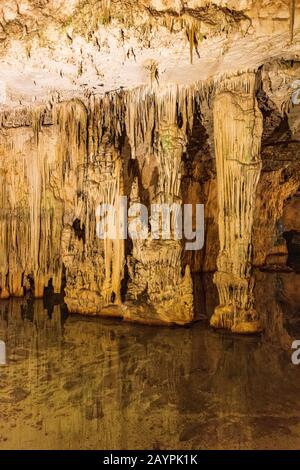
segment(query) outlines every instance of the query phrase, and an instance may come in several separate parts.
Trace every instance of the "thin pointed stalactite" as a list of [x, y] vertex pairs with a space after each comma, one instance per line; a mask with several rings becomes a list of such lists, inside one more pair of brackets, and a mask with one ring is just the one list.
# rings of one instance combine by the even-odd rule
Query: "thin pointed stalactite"
[[296, 6], [296, 0], [290, 0], [290, 42], [293, 43], [294, 37], [295, 18]]

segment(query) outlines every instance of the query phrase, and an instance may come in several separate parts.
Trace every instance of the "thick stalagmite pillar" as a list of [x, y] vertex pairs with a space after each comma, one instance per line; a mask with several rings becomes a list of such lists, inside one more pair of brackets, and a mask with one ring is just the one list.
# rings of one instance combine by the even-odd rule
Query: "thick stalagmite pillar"
[[[76, 102], [61, 108], [59, 118], [60, 128], [63, 132], [60, 140], [63, 144], [59, 150], [68, 163], [69, 148], [73, 149], [64, 183], [64, 198], [65, 204], [64, 225], [62, 235], [62, 258], [66, 272], [65, 301], [70, 312], [94, 315], [101, 315], [104, 308], [113, 304], [118, 307], [121, 303], [121, 282], [123, 277], [124, 261], [124, 241], [117, 233], [113, 236], [104, 238], [97, 232], [97, 225], [101, 217], [99, 211], [102, 205], [115, 209], [117, 214], [118, 204], [118, 198], [122, 195], [123, 189], [122, 163], [119, 151], [114, 145], [111, 133], [100, 134], [102, 127], [102, 122], [98, 116], [102, 114], [101, 99], [91, 103], [90, 115], [82, 104]], [[110, 312], [106, 311], [106, 315], [120, 316], [120, 312]], [[67, 134], [64, 142], [63, 134]]]
[[[141, 165], [147, 165], [150, 171], [152, 167], [152, 179], [156, 179], [155, 189], [149, 196], [149, 208], [151, 212], [151, 231], [145, 239], [133, 240], [132, 252], [128, 259], [129, 280], [127, 297], [129, 301], [125, 317], [126, 319], [148, 323], [168, 323], [185, 324], [191, 322], [194, 316], [193, 303], [193, 292], [192, 281], [189, 266], [182, 267], [182, 240], [174, 235], [175, 214], [170, 209], [170, 233], [163, 227], [162, 218], [158, 221], [152, 211], [154, 206], [161, 209], [165, 207], [178, 209], [182, 203], [181, 192], [182, 156], [186, 146], [188, 122], [188, 115], [192, 116], [191, 97], [186, 90], [178, 90], [176, 86], [165, 90], [156, 90], [145, 99], [149, 106], [143, 120], [139, 112], [131, 113], [139, 119], [132, 119], [133, 129], [129, 126], [130, 140], [133, 150], [139, 141], [136, 130], [139, 121], [145, 122], [145, 129], [141, 132], [143, 145], [148, 145], [148, 156], [143, 158], [137, 157]], [[131, 203], [140, 202], [138, 190], [131, 193]], [[154, 133], [156, 137], [154, 146], [151, 137]], [[155, 218], [157, 222], [157, 230], [153, 230], [154, 224]], [[178, 123], [178, 116], [179, 112], [182, 118], [182, 122]], [[150, 119], [151, 114], [155, 115], [154, 124]], [[141, 186], [145, 183], [142, 176]], [[150, 141], [146, 142], [149, 135]]]
[[251, 274], [253, 212], [257, 185], [261, 169], [260, 149], [262, 130], [262, 117], [256, 101], [255, 92], [256, 77], [254, 73], [246, 73], [222, 82], [216, 95], [214, 103], [214, 136], [217, 170], [219, 213], [219, 228], [220, 250], [217, 262], [217, 271], [214, 278], [219, 294], [219, 305], [216, 309], [211, 319], [211, 326], [218, 328], [225, 328], [238, 333], [250, 333], [259, 331], [261, 328], [258, 316], [254, 309], [253, 288], [254, 283]]

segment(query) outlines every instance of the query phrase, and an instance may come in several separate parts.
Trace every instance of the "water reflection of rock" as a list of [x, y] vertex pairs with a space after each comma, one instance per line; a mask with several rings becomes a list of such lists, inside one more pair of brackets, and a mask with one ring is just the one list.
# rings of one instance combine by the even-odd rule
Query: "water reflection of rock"
[[[6, 341], [8, 365], [1, 368], [0, 409], [0, 448], [151, 448], [298, 448], [300, 443], [300, 381], [299, 370], [292, 365], [287, 354], [263, 337], [234, 337], [229, 334], [215, 333], [200, 322], [189, 328], [146, 327], [110, 321], [70, 316], [62, 324], [60, 306], [54, 306], [51, 316], [45, 309], [42, 301], [35, 301], [29, 309], [25, 300], [9, 300], [0, 303], [0, 339]], [[274, 325], [273, 332], [280, 331], [280, 327]], [[274, 324], [280, 325], [280, 314]]]
[[295, 273], [275, 272], [263, 272], [257, 271], [255, 274], [256, 282], [255, 293], [256, 303], [256, 307], [259, 311], [264, 325], [264, 338], [268, 341], [279, 345], [286, 350], [290, 350], [292, 341], [296, 337], [298, 332], [300, 333], [300, 293], [300, 276]]

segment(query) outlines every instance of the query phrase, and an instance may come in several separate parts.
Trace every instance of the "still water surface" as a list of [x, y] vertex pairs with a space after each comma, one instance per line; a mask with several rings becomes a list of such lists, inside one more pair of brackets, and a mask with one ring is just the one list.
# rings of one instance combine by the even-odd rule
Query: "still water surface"
[[46, 304], [41, 300], [12, 299], [0, 302], [0, 338], [6, 345], [6, 365], [0, 365], [0, 449], [209, 449], [300, 448], [300, 367], [291, 363], [291, 343], [294, 338], [300, 339], [300, 275], [279, 273], [259, 274], [257, 293], [259, 306], [265, 317], [266, 331], [265, 335], [241, 337], [211, 330], [203, 317], [210, 315], [217, 299], [216, 293], [209, 278], [198, 282], [198, 317], [203, 319], [187, 328], [148, 327], [110, 320], [72, 315], [68, 316], [64, 308], [51, 298]]

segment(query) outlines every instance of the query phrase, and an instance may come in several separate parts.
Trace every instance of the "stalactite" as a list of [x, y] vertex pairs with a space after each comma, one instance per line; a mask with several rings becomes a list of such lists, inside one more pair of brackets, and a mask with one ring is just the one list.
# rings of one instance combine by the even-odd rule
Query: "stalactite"
[[61, 269], [59, 261], [60, 245], [61, 216], [57, 221], [58, 207], [50, 189], [50, 182], [51, 150], [49, 149], [48, 132], [43, 132], [41, 124], [42, 116], [42, 110], [38, 108], [31, 112], [31, 127], [3, 130], [3, 138], [8, 148], [10, 164], [2, 159], [1, 164], [2, 211], [3, 215], [1, 222], [1, 250], [3, 258], [1, 277], [1, 297], [24, 295], [24, 289], [29, 288], [29, 277], [32, 281], [35, 297], [42, 297], [45, 287], [52, 280], [55, 291], [59, 293], [61, 286]]
[[126, 93], [125, 97], [126, 107], [126, 114], [125, 121], [133, 158], [135, 158], [136, 149], [143, 144], [148, 155], [152, 155], [155, 151], [155, 143], [153, 137], [157, 132], [161, 122], [165, 120], [171, 123], [176, 123], [179, 115], [181, 119], [181, 128], [186, 132], [192, 128], [193, 116], [194, 92], [194, 87], [180, 87], [176, 85], [169, 85], [165, 87], [160, 87], [156, 82], [150, 87], [141, 87]]
[[[70, 311], [91, 314], [101, 314], [105, 306], [113, 305], [121, 307], [117, 313], [130, 320], [150, 322], [186, 323], [193, 319], [192, 284], [189, 269], [182, 276], [182, 246], [180, 240], [134, 240], [132, 250], [127, 259], [129, 276], [126, 308], [121, 303], [121, 283], [124, 276], [125, 253], [123, 240], [99, 240], [96, 235], [96, 208], [101, 202], [116, 206], [118, 195], [125, 195], [124, 168], [119, 146], [126, 131], [131, 151], [131, 159], [137, 159], [137, 165], [150, 164], [158, 180], [146, 203], [181, 203], [181, 190], [182, 155], [185, 150], [188, 134], [192, 128], [195, 103], [205, 100], [209, 103], [216, 93], [215, 108], [216, 150], [221, 191], [219, 201], [224, 220], [220, 220], [220, 237], [223, 248], [219, 257], [219, 271], [215, 278], [218, 285], [221, 304], [231, 308], [251, 310], [251, 284], [249, 264], [251, 256], [251, 223], [252, 200], [249, 194], [256, 185], [260, 167], [259, 154], [259, 119], [254, 98], [254, 75], [247, 73], [230, 78], [226, 76], [193, 86], [170, 85], [160, 88], [155, 81], [150, 86], [128, 91], [117, 91], [97, 97], [92, 95], [84, 101], [75, 100], [54, 105], [49, 126], [44, 126], [45, 113], [41, 108], [30, 113], [30, 126], [18, 131], [18, 138], [12, 139], [12, 131], [3, 129], [1, 176], [1, 204], [10, 214], [16, 212], [19, 216], [2, 218], [0, 227], [1, 265], [1, 296], [21, 295], [32, 283], [35, 297], [43, 296], [44, 288], [51, 280], [56, 293], [60, 291], [63, 265], [66, 273], [66, 302]], [[13, 175], [7, 173], [5, 159], [9, 153], [17, 170]], [[139, 199], [141, 180], [135, 181], [130, 200]], [[235, 253], [238, 239], [240, 240], [237, 257]], [[228, 108], [232, 115], [228, 121]], [[22, 190], [16, 191], [18, 185]]]
[[[43, 126], [45, 115], [42, 109], [34, 110], [30, 116], [30, 127], [24, 128], [16, 140], [9, 139], [16, 166], [19, 170], [8, 177], [4, 159], [1, 167], [2, 189], [1, 194], [2, 206], [10, 212], [17, 211], [18, 217], [8, 217], [1, 221], [1, 296], [22, 295], [31, 281], [36, 298], [42, 296], [45, 287], [51, 280], [56, 293], [60, 291], [63, 264], [66, 272], [66, 302], [70, 311], [91, 314], [100, 314], [106, 306], [113, 304], [122, 308], [116, 313], [126, 318], [149, 322], [187, 323], [193, 318], [192, 284], [189, 269], [182, 275], [182, 246], [180, 240], [135, 240], [128, 261], [129, 278], [127, 298], [135, 302], [147, 295], [146, 308], [121, 307], [121, 284], [124, 274], [124, 240], [99, 240], [96, 235], [96, 207], [103, 202], [116, 206], [118, 196], [124, 194], [124, 164], [121, 159], [119, 144], [126, 130], [131, 149], [131, 158], [138, 158], [139, 163], [152, 160], [157, 174], [157, 183], [148, 203], [181, 203], [180, 186], [181, 182], [182, 158], [188, 135], [192, 127], [195, 102], [210, 98], [210, 94], [218, 90], [217, 103], [222, 97], [242, 93], [246, 101], [252, 93], [253, 83], [240, 74], [233, 79], [225, 78], [197, 86], [181, 87], [174, 85], [159, 87], [157, 83], [126, 92], [118, 91], [99, 97], [92, 96], [84, 102], [75, 100], [53, 106], [50, 128]], [[251, 160], [241, 171], [238, 161], [231, 164], [221, 202], [228, 201], [230, 210], [234, 212], [238, 204], [239, 194], [256, 184], [256, 171], [250, 171], [255, 165]], [[230, 154], [240, 153], [244, 155], [251, 147], [249, 135], [237, 145], [226, 136], [235, 132], [225, 129], [225, 137], [218, 137]], [[242, 251], [234, 272], [242, 279], [249, 277], [247, 250]], [[235, 224], [245, 224], [245, 238], [249, 237], [250, 224], [242, 218], [249, 202], [247, 198], [242, 199], [241, 216]], [[236, 290], [237, 303], [243, 304], [244, 294], [243, 279]], [[231, 301], [227, 289], [219, 285], [220, 297], [225, 304]], [[231, 198], [229, 188], [232, 184], [237, 188], [236, 197]], [[228, 251], [233, 250], [234, 240], [225, 240]], [[16, 190], [17, 185], [24, 188], [22, 194]], [[226, 272], [231, 273], [232, 269], [229, 265]], [[2, 151], [7, 156], [7, 148]]]
[[[64, 213], [64, 225], [62, 237], [62, 257], [66, 270], [66, 294], [65, 301], [70, 311], [86, 314], [99, 314], [104, 306], [112, 303], [116, 304], [120, 303], [120, 292], [124, 261], [124, 240], [118, 240], [98, 239], [96, 231], [96, 209], [101, 204], [110, 204], [116, 207], [118, 200], [118, 196], [122, 194], [122, 171], [120, 157], [118, 151], [111, 141], [116, 136], [109, 133], [110, 127], [114, 125], [110, 120], [114, 115], [118, 100], [106, 96], [102, 99], [93, 99], [88, 112], [81, 103], [66, 104], [59, 109], [58, 115], [60, 154], [59, 160], [64, 163], [64, 171], [62, 189], [63, 198], [65, 202]], [[115, 134], [120, 129], [116, 125]], [[76, 220], [81, 232], [79, 234]]]
[[[149, 202], [159, 204], [181, 203], [181, 196], [180, 192], [182, 156], [186, 143], [188, 131], [192, 125], [194, 100], [192, 91], [187, 88], [180, 89], [175, 86], [162, 90], [154, 87], [149, 94], [142, 90], [138, 90], [129, 104], [126, 124], [131, 145], [134, 149], [133, 155], [138, 154], [140, 145], [147, 153], [146, 158], [154, 158], [157, 164], [158, 180], [154, 195]], [[128, 258], [129, 281], [127, 298], [134, 302], [134, 307], [127, 308], [124, 318], [131, 320], [157, 324], [161, 322], [183, 324], [193, 320], [193, 294], [192, 281], [188, 265], [182, 276], [182, 246], [180, 240], [160, 240], [152, 239], [150, 233], [146, 240], [133, 240], [133, 249], [131, 254]], [[136, 181], [131, 196], [131, 201], [138, 202]], [[162, 232], [160, 227], [158, 235], [161, 239]], [[155, 142], [152, 141], [155, 133]]]
[[214, 134], [218, 184], [220, 253], [217, 262], [218, 270], [214, 278], [218, 288], [220, 304], [217, 308], [211, 320], [211, 326], [230, 329], [236, 332], [244, 333], [258, 331], [260, 327], [253, 303], [253, 280], [251, 276], [251, 265], [252, 247], [251, 242], [255, 193], [261, 169], [260, 150], [262, 127], [262, 117], [256, 102], [255, 93], [256, 75], [247, 73], [242, 77], [222, 84], [214, 102]]
[[[119, 143], [126, 125], [133, 159], [143, 146], [156, 160], [159, 179], [153, 202], [180, 202], [181, 158], [186, 142], [186, 134], [192, 125], [194, 96], [194, 88], [171, 86], [161, 89], [157, 85], [125, 93], [121, 91], [98, 97], [92, 96], [84, 102], [77, 100], [56, 104], [52, 110], [51, 127], [43, 126], [44, 113], [43, 109], [34, 109], [30, 116], [30, 127], [22, 130], [19, 141], [10, 140], [20, 171], [13, 175], [12, 183], [6, 176], [4, 159], [1, 173], [2, 181], [2, 203], [10, 215], [1, 221], [2, 266], [1, 277], [1, 296], [21, 295], [31, 282], [35, 297], [41, 297], [50, 280], [56, 293], [60, 291], [63, 265], [66, 274], [65, 298], [69, 311], [90, 314], [100, 314], [105, 306], [121, 306], [121, 283], [124, 276], [125, 253], [123, 240], [98, 239], [96, 233], [96, 207], [102, 203], [110, 204], [116, 207], [120, 195], [124, 194], [124, 170], [119, 149]], [[158, 241], [154, 240], [141, 245], [135, 244], [133, 251], [150, 280], [148, 290], [151, 307], [156, 309], [156, 320], [183, 323], [192, 320], [192, 288], [189, 270], [182, 277], [181, 252], [181, 241]], [[132, 311], [129, 307], [116, 313], [131, 319]], [[22, 196], [15, 188], [21, 182], [24, 189]], [[10, 216], [15, 209], [21, 214], [19, 219]], [[138, 275], [134, 275], [132, 283], [138, 282]], [[155, 259], [151, 258], [151, 252], [156, 252]], [[179, 298], [173, 297], [176, 289]], [[23, 226], [27, 217], [28, 224]], [[22, 158], [18, 155], [21, 150]]]
[[291, 43], [293, 43], [294, 35], [295, 17], [296, 5], [296, 0], [290, 0], [290, 39]]

